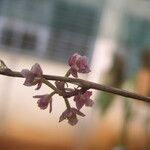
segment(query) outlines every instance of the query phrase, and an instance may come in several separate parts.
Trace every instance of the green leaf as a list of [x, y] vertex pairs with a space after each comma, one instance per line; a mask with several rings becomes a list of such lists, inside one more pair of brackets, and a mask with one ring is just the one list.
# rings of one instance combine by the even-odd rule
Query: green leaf
[[104, 93], [101, 93], [98, 99], [98, 104], [100, 108], [101, 113], [104, 114], [105, 114], [111, 105], [114, 100], [114, 95], [113, 94], [102, 92]]
[[126, 121], [129, 121], [133, 115], [132, 108], [132, 104], [126, 97], [124, 100], [124, 116]]

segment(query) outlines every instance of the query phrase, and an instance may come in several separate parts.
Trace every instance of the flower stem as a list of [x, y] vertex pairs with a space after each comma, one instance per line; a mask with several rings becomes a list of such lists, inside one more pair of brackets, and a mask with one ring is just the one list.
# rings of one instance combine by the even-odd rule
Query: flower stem
[[[48, 80], [60, 81], [67, 82], [72, 84], [79, 85], [81, 87], [85, 87], [89, 89], [93, 89], [101, 91], [105, 91], [106, 92], [111, 93], [122, 96], [135, 99], [138, 100], [144, 101], [145, 102], [150, 103], [150, 97], [144, 96], [145, 95], [140, 95], [140, 94], [127, 91], [128, 90], [119, 89], [112, 87], [104, 85], [99, 84], [89, 81], [88, 81], [81, 79], [77, 79], [68, 77], [68, 78], [66, 77], [50, 75], [43, 75], [44, 78]], [[0, 68], [0, 74], [3, 75], [13, 77], [19, 77], [23, 78], [22, 74], [20, 72], [9, 70], [11, 69], [7, 69], [1, 70]]]
[[64, 97], [65, 102], [67, 109], [68, 109], [72, 108], [70, 106], [70, 104], [67, 98]]
[[62, 95], [62, 92], [51, 83], [47, 80], [44, 78], [42, 78], [43, 83], [44, 83], [52, 89], [57, 93], [60, 95]]
[[70, 69], [66, 72], [65, 77], [69, 77], [71, 73], [71, 69]]
[[56, 91], [54, 91], [48, 95], [50, 96], [51, 97], [56, 94]]

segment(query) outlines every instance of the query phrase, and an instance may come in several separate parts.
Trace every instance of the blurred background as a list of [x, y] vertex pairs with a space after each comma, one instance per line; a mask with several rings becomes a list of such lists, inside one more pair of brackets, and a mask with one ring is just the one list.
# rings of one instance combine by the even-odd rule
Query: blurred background
[[[58, 75], [64, 75], [69, 68], [67, 65], [67, 60], [70, 55], [77, 52], [82, 55], [88, 56], [92, 72], [87, 75], [80, 75], [81, 78], [103, 84], [135, 92], [150, 97], [150, 0], [0, 0], [0, 59], [4, 61], [11, 69], [20, 71], [24, 68], [31, 68], [32, 65], [37, 62], [41, 65], [45, 74]], [[0, 150], [58, 150], [70, 150], [74, 149], [81, 150], [150, 150], [150, 113], [149, 105], [145, 103], [106, 93], [93, 91], [93, 98], [96, 105], [92, 108], [87, 108], [82, 110], [87, 116], [83, 118], [79, 118], [79, 124], [74, 127], [69, 126], [66, 122], [58, 123], [59, 117], [65, 109], [64, 101], [56, 96], [53, 105], [53, 111], [50, 115], [48, 110], [43, 111], [38, 108], [36, 100], [32, 98], [33, 95], [50, 93], [46, 86], [42, 86], [41, 90], [35, 91], [33, 86], [29, 88], [22, 85], [24, 81], [23, 79], [0, 76]]]

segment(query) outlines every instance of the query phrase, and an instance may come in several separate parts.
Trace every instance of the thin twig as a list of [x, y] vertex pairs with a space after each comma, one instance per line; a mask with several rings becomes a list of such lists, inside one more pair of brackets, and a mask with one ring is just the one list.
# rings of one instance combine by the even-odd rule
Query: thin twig
[[[139, 100], [150, 103], [150, 97], [148, 97], [135, 93], [120, 89], [108, 86], [103, 85], [88, 81], [81, 79], [72, 78], [68, 77], [57, 76], [51, 75], [43, 75], [44, 78], [48, 80], [62, 81], [74, 84], [83, 87], [81, 88], [92, 89], [103, 91], [110, 93], [116, 94], [122, 96], [135, 99], [138, 100]], [[1, 71], [0, 69], [0, 74], [3, 75], [13, 77], [19, 77], [23, 78], [23, 77], [20, 72], [9, 70], [11, 69], [2, 69]]]

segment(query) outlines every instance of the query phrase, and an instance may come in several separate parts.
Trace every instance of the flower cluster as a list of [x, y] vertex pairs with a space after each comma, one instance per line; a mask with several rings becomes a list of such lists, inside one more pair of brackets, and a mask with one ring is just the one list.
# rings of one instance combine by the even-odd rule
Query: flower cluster
[[39, 98], [39, 100], [37, 102], [38, 106], [42, 109], [46, 109], [48, 106], [49, 103], [50, 105], [50, 113], [52, 110], [52, 97], [50, 95], [46, 94], [44, 95], [37, 95], [32, 97], [35, 98]]
[[32, 86], [37, 84], [37, 86], [36, 90], [40, 89], [40, 88], [42, 85], [42, 78], [43, 72], [39, 64], [37, 63], [33, 65], [31, 69], [32, 70], [24, 69], [21, 71], [22, 76], [26, 78], [25, 82], [24, 83], [25, 86]]
[[78, 73], [89, 73], [90, 71], [88, 64], [87, 57], [86, 56], [82, 56], [76, 53], [74, 55], [69, 58], [68, 63], [71, 68], [70, 67], [70, 72], [72, 75], [73, 76], [77, 78], [78, 76], [77, 72]]
[[69, 108], [71, 109], [66, 109], [62, 114], [60, 117], [59, 122], [64, 121], [62, 120], [67, 119], [69, 124], [73, 125], [77, 124], [78, 121], [77, 116], [78, 115], [82, 116], [83, 118], [85, 115], [77, 109], [75, 108]]
[[92, 94], [92, 92], [90, 91], [86, 91], [86, 92], [82, 94], [82, 93], [77, 94], [79, 95], [75, 95], [74, 100], [76, 102], [76, 106], [79, 111], [84, 105], [88, 107], [92, 107], [94, 102], [92, 102], [94, 101], [90, 99], [90, 97]]
[[[45, 109], [50, 108], [49, 111], [50, 113], [52, 110], [52, 98], [55, 94], [59, 94], [64, 100], [66, 105], [66, 109], [62, 114], [59, 119], [59, 123], [60, 122], [64, 120], [68, 120], [69, 125], [76, 125], [78, 121], [77, 115], [80, 116], [84, 117], [86, 115], [80, 111], [83, 106], [92, 107], [94, 103], [92, 99], [90, 99], [92, 92], [87, 90], [87, 88], [85, 91], [85, 87], [71, 88], [69, 88], [67, 82], [61, 81], [56, 81], [54, 86], [51, 82], [50, 82], [44, 78], [42, 69], [38, 63], [37, 63], [29, 70], [24, 68], [21, 72], [22, 75], [25, 79], [24, 85], [26, 86], [30, 86], [37, 85], [36, 91], [40, 89], [43, 83], [49, 86], [54, 91], [49, 94], [39, 95], [32, 96], [34, 97], [32, 98], [38, 98], [38, 99], [37, 103], [39, 108], [44, 110]], [[65, 77], [69, 77], [71, 75], [76, 78], [78, 78], [78, 73], [89, 73], [90, 69], [88, 65], [88, 61], [86, 56], [82, 56], [76, 53], [70, 57], [68, 61], [70, 68], [67, 72], [65, 76]], [[70, 104], [68, 98], [69, 98], [74, 96], [73, 100], [76, 104], [76, 108], [70, 106]]]

